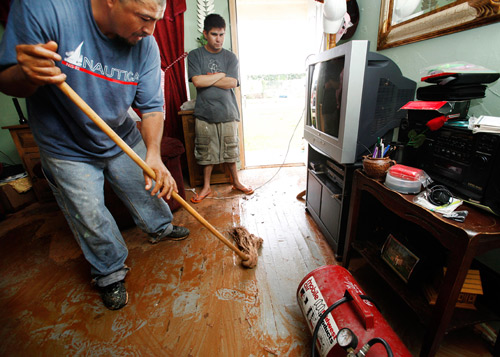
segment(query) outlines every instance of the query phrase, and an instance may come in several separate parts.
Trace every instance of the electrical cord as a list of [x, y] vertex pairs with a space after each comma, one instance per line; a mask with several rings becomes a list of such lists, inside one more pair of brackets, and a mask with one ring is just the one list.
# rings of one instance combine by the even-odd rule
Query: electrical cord
[[453, 202], [453, 195], [445, 186], [441, 185], [434, 185], [427, 190], [427, 198], [431, 204], [437, 206], [441, 206], [445, 207]]
[[[288, 156], [292, 140], [299, 125], [303, 119], [306, 111], [306, 106], [304, 106], [302, 113], [295, 127], [288, 143], [288, 145], [283, 162], [279, 167], [275, 174], [267, 181], [263, 184], [257, 187], [255, 190], [259, 189], [267, 184], [273, 180], [279, 172], [284, 165]], [[307, 56], [305, 61], [306, 63], [310, 56], [314, 55], [315, 54], [311, 54]], [[323, 32], [323, 36], [325, 36], [324, 34]]]
[[1, 154], [7, 158], [8, 158], [8, 160], [12, 163], [7, 163], [3, 162], [3, 163], [5, 166], [12, 165], [16, 165], [16, 164], [5, 152], [1, 151], [0, 152]]
[[317, 322], [313, 333], [312, 340], [311, 353], [311, 357], [315, 357], [316, 355], [316, 350], [315, 346], [317, 338], [318, 333], [323, 321], [330, 312], [337, 307], [343, 303], [353, 300], [354, 299], [350, 296], [345, 296], [338, 300], [327, 309], [325, 311], [320, 317]]
[[306, 108], [304, 106], [304, 108], [300, 117], [293, 131], [288, 143], [287, 149], [283, 162], [279, 167], [275, 174], [267, 181], [263, 184], [254, 189], [256, 190], [259, 189], [267, 184], [273, 180], [277, 175], [285, 164], [287, 157], [288, 156], [292, 140], [298, 127], [300, 123], [303, 119]]

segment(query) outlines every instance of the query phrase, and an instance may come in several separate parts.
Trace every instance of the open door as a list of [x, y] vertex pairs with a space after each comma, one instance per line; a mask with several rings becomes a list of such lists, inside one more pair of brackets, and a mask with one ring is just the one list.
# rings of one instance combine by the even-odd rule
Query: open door
[[229, 0], [232, 48], [239, 58], [240, 66], [241, 87], [238, 88], [237, 95], [242, 117], [240, 128], [243, 134], [240, 144], [241, 160], [245, 167], [305, 164], [307, 154], [303, 138], [303, 122], [306, 88], [306, 60], [309, 55], [320, 51], [321, 43], [315, 40], [317, 2], [308, 0], [273, 0], [268, 2], [249, 0]]

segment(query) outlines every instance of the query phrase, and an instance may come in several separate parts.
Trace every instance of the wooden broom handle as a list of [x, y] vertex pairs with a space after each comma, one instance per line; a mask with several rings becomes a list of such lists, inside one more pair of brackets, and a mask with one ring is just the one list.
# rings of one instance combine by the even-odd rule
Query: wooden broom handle
[[[95, 124], [117, 144], [120, 148], [154, 180], [156, 180], [156, 175], [153, 169], [135, 152], [131, 149], [129, 145], [122, 140], [116, 133], [65, 81], [62, 83], [57, 85], [63, 93], [67, 95]], [[236, 253], [239, 255], [242, 260], [249, 260], [249, 256], [241, 251], [226, 238], [214, 227], [186, 202], [177, 192], [173, 191], [171, 196], [179, 203], [194, 217], [203, 225], [212, 232], [215, 236]]]

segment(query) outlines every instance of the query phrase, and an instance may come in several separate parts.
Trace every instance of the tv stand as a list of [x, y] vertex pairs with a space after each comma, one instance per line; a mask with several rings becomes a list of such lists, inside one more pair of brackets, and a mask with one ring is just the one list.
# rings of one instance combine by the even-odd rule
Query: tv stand
[[315, 149], [312, 145], [308, 144], [308, 168], [306, 198], [306, 209], [313, 219], [318, 225], [335, 254], [335, 258], [340, 261], [342, 259], [345, 242], [351, 189], [353, 173], [356, 168], [361, 167], [361, 163], [353, 164], [340, 164], [326, 155]]
[[[488, 306], [480, 301], [475, 302], [477, 310], [468, 310], [454, 307], [474, 257], [500, 247], [500, 218], [486, 213], [470, 205], [464, 203], [462, 208], [468, 211], [468, 215], [464, 223], [454, 222], [413, 203], [414, 195], [405, 195], [389, 189], [382, 183], [368, 177], [358, 169], [354, 174], [346, 247], [344, 253], [343, 266], [348, 269], [352, 252], [358, 252], [417, 315], [427, 329], [422, 345], [420, 356], [426, 357], [435, 355], [446, 332], [451, 330], [485, 321], [500, 320], [499, 316]], [[423, 246], [418, 254], [423, 264], [419, 274], [415, 276], [415, 280], [404, 283], [394, 272], [381, 257], [380, 252], [388, 233], [394, 234], [397, 238], [407, 236], [406, 244], [417, 248]], [[429, 305], [420, 286], [432, 280], [434, 267], [438, 268], [442, 271], [442, 265], [447, 267], [446, 273], [440, 285], [436, 302], [434, 306]], [[500, 342], [498, 338], [492, 355], [500, 355]]]

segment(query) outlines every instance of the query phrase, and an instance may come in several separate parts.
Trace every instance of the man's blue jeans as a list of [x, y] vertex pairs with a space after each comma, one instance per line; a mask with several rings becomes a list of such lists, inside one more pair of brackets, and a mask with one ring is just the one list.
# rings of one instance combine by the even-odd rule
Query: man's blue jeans
[[[114, 219], [104, 203], [104, 183], [105, 177], [117, 195], [132, 214], [135, 224], [145, 232], [151, 235], [168, 235], [173, 229], [172, 223], [173, 216], [167, 203], [162, 199], [151, 196], [149, 191], [144, 190], [145, 183], [142, 169], [128, 156], [124, 153], [109, 159], [95, 159], [92, 163], [63, 160], [52, 157], [40, 151], [43, 169], [59, 206], [63, 212], [86, 259], [91, 265], [91, 273], [98, 286], [106, 286], [124, 278], [128, 270], [124, 263], [129, 253], [125, 242]], [[142, 140], [133, 149], [141, 158], [145, 158], [146, 148]]]

